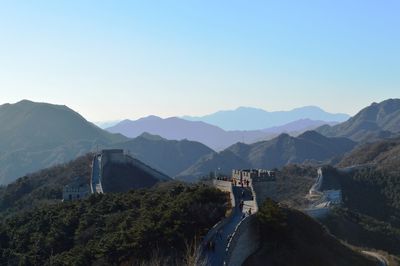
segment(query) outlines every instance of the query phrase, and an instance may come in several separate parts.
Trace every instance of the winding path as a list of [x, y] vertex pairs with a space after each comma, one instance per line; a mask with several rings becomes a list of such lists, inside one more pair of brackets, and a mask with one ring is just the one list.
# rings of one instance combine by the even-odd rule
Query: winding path
[[[234, 197], [235, 202], [235, 206], [232, 210], [232, 214], [219, 230], [215, 231], [210, 231], [209, 235], [205, 237], [214, 243], [214, 250], [206, 247], [203, 254], [207, 260], [208, 264], [206, 265], [217, 266], [225, 265], [224, 263], [227, 254], [229, 241], [235, 231], [237, 227], [243, 219], [248, 213], [250, 207], [254, 213], [255, 208], [254, 205], [254, 199], [250, 188], [246, 187], [243, 188], [239, 186], [232, 186], [232, 190]], [[240, 208], [240, 203], [242, 199], [244, 204], [242, 211]], [[242, 190], [244, 195], [242, 198]]]

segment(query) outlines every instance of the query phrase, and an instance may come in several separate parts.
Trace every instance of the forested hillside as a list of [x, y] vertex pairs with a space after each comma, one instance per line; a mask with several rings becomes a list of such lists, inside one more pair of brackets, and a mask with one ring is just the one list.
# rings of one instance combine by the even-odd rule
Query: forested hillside
[[28, 209], [42, 205], [61, 201], [63, 187], [69, 183], [77, 177], [83, 181], [89, 183], [91, 172], [91, 162], [93, 158], [93, 154], [87, 154], [68, 163], [62, 164], [27, 175], [18, 179], [14, 182], [6, 186], [0, 188], [0, 215]]
[[339, 162], [338, 167], [347, 167], [355, 165], [363, 165], [368, 164], [382, 170], [393, 172], [392, 174], [396, 174], [400, 176], [400, 139], [398, 136], [397, 138], [387, 139], [365, 144], [355, 149], [347, 155]]
[[198, 240], [225, 214], [226, 209], [227, 195], [215, 189], [202, 186], [188, 186], [180, 184], [169, 184], [154, 189], [133, 191], [127, 193], [95, 195], [85, 200], [42, 207], [4, 219], [0, 223], [0, 265], [8, 265], [114, 265], [118, 264], [135, 265], [142, 263], [147, 265], [152, 261], [161, 261], [165, 265], [177, 264], [182, 266], [190, 256], [194, 256], [191, 244], [199, 244]]
[[328, 218], [323, 221], [328, 227], [332, 233], [354, 245], [384, 250], [398, 256], [400, 255], [400, 180], [398, 172], [388, 171], [373, 166], [361, 169], [351, 172], [341, 172], [332, 168], [326, 168], [323, 175], [330, 175], [335, 177], [341, 188], [343, 197], [343, 206], [331, 214]]
[[[71, 183], [90, 184], [91, 167], [93, 154], [87, 154], [68, 163], [54, 166], [20, 178], [6, 186], [0, 188], [0, 216], [5, 215], [24, 210], [28, 210], [34, 207], [56, 203], [62, 199], [62, 191], [64, 186]], [[159, 177], [164, 175], [155, 176], [152, 171], [148, 171], [146, 167], [141, 168], [142, 162], [135, 160], [136, 164], [108, 163], [103, 167], [103, 175], [102, 179], [103, 187], [105, 193], [114, 192], [126, 192], [133, 189], [148, 188], [153, 186], [159, 182], [163, 182], [171, 179], [166, 176], [162, 181]]]

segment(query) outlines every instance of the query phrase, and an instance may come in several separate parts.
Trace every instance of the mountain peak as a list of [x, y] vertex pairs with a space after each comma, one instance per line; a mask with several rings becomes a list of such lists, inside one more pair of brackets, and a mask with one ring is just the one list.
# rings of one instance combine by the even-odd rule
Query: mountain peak
[[142, 134], [138, 136], [138, 138], [142, 138], [150, 140], [167, 140], [158, 135], [154, 135], [147, 132], [145, 132], [143, 133]]
[[375, 108], [379, 108], [386, 109], [388, 108], [393, 110], [390, 111], [394, 111], [398, 108], [400, 108], [400, 99], [399, 99], [392, 98], [388, 99], [378, 103], [376, 102], [374, 102], [369, 106], [360, 111], [360, 112], [366, 109], [374, 107]]
[[150, 115], [145, 118], [149, 119], [160, 120], [163, 118], [154, 115]]
[[312, 139], [321, 138], [321, 137], [325, 138], [324, 136], [317, 132], [313, 130], [309, 130], [298, 136], [298, 138], [308, 139]]
[[313, 105], [307, 105], [309, 106], [305, 106], [292, 109], [292, 111], [295, 110], [309, 110], [320, 111], [324, 112], [325, 111], [321, 108], [317, 106]]
[[14, 104], [20, 105], [27, 104], [32, 104], [36, 103], [30, 100], [24, 99], [20, 101]]
[[258, 111], [267, 112], [267, 111], [261, 108], [252, 107], [246, 106], [242, 106], [238, 107], [234, 110], [232, 111]]
[[58, 107], [63, 106], [61, 107], [66, 107], [65, 105], [61, 105], [53, 104], [42, 102], [37, 102], [26, 99], [22, 99], [24, 100], [19, 101], [11, 105], [20, 106], [33, 106], [31, 105], [40, 106], [47, 106]]
[[276, 138], [279, 140], [281, 140], [290, 138], [292, 137], [288, 134], [286, 133], [282, 133]]
[[398, 98], [391, 98], [384, 100], [378, 103], [374, 102], [370, 105], [377, 104], [379, 105], [380, 103], [381, 105], [388, 104], [394, 104], [392, 103], [400, 104], [400, 99]]
[[76, 112], [65, 105], [54, 104], [42, 102], [37, 102], [25, 99], [22, 100], [13, 104], [5, 104], [1, 106], [6, 106], [11, 109], [28, 111], [33, 109], [36, 108], [40, 109], [44, 112], [50, 112], [53, 110], [66, 111], [68, 112], [77, 114], [77, 112]]
[[139, 119], [138, 120], [144, 121], [142, 120], [153, 121], [157, 121], [162, 120], [162, 118], [154, 115], [150, 115]]

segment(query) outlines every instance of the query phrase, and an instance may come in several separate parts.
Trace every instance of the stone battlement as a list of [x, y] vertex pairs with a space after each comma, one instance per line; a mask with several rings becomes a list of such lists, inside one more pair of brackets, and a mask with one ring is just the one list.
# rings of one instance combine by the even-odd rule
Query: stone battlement
[[238, 170], [234, 169], [233, 171], [232, 169], [232, 179], [241, 180], [253, 180], [257, 181], [270, 180], [274, 180], [275, 178], [275, 172], [273, 171], [268, 170], [264, 169], [246, 169]]

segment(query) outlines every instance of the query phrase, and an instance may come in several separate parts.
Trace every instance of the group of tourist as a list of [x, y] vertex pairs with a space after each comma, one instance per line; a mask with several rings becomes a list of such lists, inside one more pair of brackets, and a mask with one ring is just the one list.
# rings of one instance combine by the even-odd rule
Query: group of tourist
[[225, 181], [229, 181], [228, 177], [224, 177], [218, 176], [215, 178], [218, 180]]

